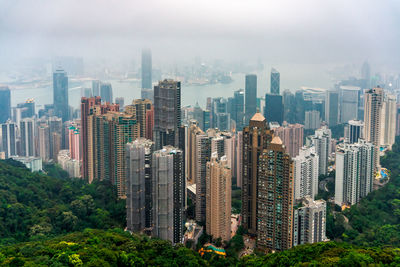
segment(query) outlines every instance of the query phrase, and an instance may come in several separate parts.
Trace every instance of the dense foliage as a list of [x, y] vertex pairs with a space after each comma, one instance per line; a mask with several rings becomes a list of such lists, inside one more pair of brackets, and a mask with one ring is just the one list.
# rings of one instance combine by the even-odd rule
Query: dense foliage
[[116, 195], [111, 186], [105, 182], [94, 183], [90, 185], [79, 179], [65, 179], [65, 173], [59, 170], [57, 166], [47, 166], [47, 171], [60, 179], [40, 173], [32, 173], [20, 163], [12, 160], [6, 161], [0, 161], [0, 244], [5, 244], [38, 239], [84, 229], [88, 227], [103, 229], [115, 227], [123, 227], [125, 220], [125, 202], [116, 199]]
[[298, 246], [290, 250], [278, 253], [261, 256], [253, 255], [244, 257], [240, 260], [230, 257], [223, 258], [214, 254], [206, 254], [203, 258], [196, 252], [181, 245], [173, 247], [169, 242], [138, 235], [132, 235], [117, 229], [107, 231], [87, 229], [83, 231], [58, 237], [51, 240], [22, 243], [0, 248], [0, 264], [10, 266], [148, 266], [293, 266], [297, 265], [330, 266], [366, 266], [370, 264], [390, 265], [395, 266], [400, 264], [400, 250], [391, 248], [358, 248], [344, 243], [340, 244], [332, 242]]

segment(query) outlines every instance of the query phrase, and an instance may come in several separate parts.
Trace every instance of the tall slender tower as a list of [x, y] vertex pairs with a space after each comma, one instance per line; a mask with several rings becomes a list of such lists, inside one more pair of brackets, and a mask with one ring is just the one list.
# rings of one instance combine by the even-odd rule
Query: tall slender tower
[[258, 187], [257, 208], [257, 248], [269, 251], [279, 251], [291, 248], [292, 244], [293, 218], [293, 193], [294, 189], [293, 168], [293, 163], [289, 154], [287, 154], [280, 138], [276, 136], [272, 140], [259, 156], [259, 175], [257, 183]]
[[34, 143], [35, 137], [34, 139], [35, 127], [35, 120], [32, 118], [25, 118], [20, 121], [20, 126], [21, 146], [21, 154], [20, 156], [28, 157], [33, 156], [35, 156], [35, 147]]
[[58, 69], [60, 70], [56, 70], [53, 74], [53, 102], [56, 116], [62, 118], [63, 123], [64, 122], [69, 120], [69, 113], [68, 90], [68, 78], [67, 74], [64, 70]]
[[294, 169], [295, 191], [294, 196], [296, 200], [300, 199], [307, 196], [311, 197], [313, 199], [318, 193], [318, 181], [319, 171], [318, 173], [319, 165], [319, 158], [315, 151], [315, 147], [304, 147], [299, 150], [299, 155], [293, 159], [294, 163]]
[[268, 144], [272, 139], [272, 132], [269, 128], [266, 120], [261, 113], [256, 113], [251, 119], [248, 126], [243, 129], [243, 159], [242, 157], [243, 165], [242, 188], [242, 214], [243, 218], [242, 225], [250, 234], [255, 235], [257, 234], [257, 190], [258, 186], [257, 183], [259, 175], [259, 171], [258, 167], [259, 163], [259, 156], [263, 150], [267, 148]]
[[270, 80], [270, 84], [271, 94], [274, 94], [279, 95], [280, 93], [280, 73], [274, 68], [272, 68], [271, 71]]
[[2, 134], [2, 146], [3, 150], [5, 153], [5, 157], [8, 158], [12, 156], [16, 156], [17, 154], [16, 140], [17, 136], [17, 125], [9, 120], [5, 123], [1, 124]]
[[141, 98], [144, 99], [149, 99], [153, 101], [152, 78], [152, 55], [150, 50], [148, 49], [144, 49], [143, 51], [142, 49], [141, 67], [142, 79], [142, 83]]
[[183, 163], [183, 156], [182, 151], [171, 146], [167, 146], [162, 149], [153, 153], [152, 162], [152, 185], [153, 196], [152, 200], [153, 222], [153, 236], [170, 241], [174, 244], [180, 243], [182, 242], [184, 226], [184, 217], [185, 189], [186, 188], [185, 181]]
[[181, 125], [181, 83], [178, 81], [170, 80], [166, 80], [160, 81], [158, 85], [154, 87], [154, 140], [156, 149], [160, 149], [164, 146], [169, 145], [178, 147], [179, 138], [178, 129]]
[[147, 112], [152, 110], [152, 102], [148, 99], [135, 99], [131, 104], [135, 106], [137, 122], [139, 126], [140, 132], [140, 137], [146, 137], [146, 136], [147, 128], [146, 130], [147, 123], [146, 119], [147, 115]]
[[127, 215], [127, 228], [131, 231], [141, 231], [151, 227], [152, 216], [151, 211], [152, 204], [151, 163], [153, 142], [143, 138], [141, 138], [125, 145], [126, 152], [126, 171], [127, 175], [126, 179], [127, 189], [126, 197]]
[[206, 181], [206, 229], [208, 234], [213, 236], [213, 238], [220, 238], [224, 241], [229, 241], [231, 236], [231, 176], [232, 178], [231, 170], [228, 165], [228, 161], [225, 155], [219, 161], [217, 153], [212, 154], [211, 161], [207, 162]]
[[379, 152], [381, 143], [382, 111], [384, 92], [382, 88], [376, 88], [372, 89], [365, 90], [364, 95], [364, 137], [366, 141], [371, 142], [374, 146], [374, 161], [373, 159], [374, 172], [379, 171], [380, 167], [380, 163]]
[[250, 118], [257, 112], [257, 76], [253, 74], [247, 74], [245, 78], [245, 124], [246, 126], [249, 122]]
[[0, 108], [1, 106], [0, 113], [0, 123], [4, 123], [9, 119], [11, 119], [11, 97], [10, 90], [8, 87], [4, 87], [0, 86]]

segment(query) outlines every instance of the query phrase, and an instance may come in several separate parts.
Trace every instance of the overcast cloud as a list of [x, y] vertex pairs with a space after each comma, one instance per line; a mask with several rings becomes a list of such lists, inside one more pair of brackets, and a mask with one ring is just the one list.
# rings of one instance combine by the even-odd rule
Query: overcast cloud
[[150, 47], [158, 57], [167, 60], [199, 56], [212, 58], [241, 59], [252, 59], [261, 58], [272, 62], [299, 63], [335, 63], [358, 62], [366, 59], [398, 67], [400, 59], [398, 52], [400, 45], [400, 1], [368, 0], [305, 0], [301, 1], [251, 0], [140, 0], [0, 0], [0, 61], [18, 57], [68, 55], [76, 55], [92, 58], [106, 56], [124, 58], [136, 56], [142, 47]]

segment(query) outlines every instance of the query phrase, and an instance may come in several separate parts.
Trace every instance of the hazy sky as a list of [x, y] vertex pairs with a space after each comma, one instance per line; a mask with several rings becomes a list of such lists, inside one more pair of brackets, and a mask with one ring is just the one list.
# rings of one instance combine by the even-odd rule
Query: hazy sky
[[272, 64], [291, 63], [359, 63], [366, 59], [388, 65], [398, 67], [400, 63], [400, 0], [292, 0], [196, 0], [48, 0], [0, 0], [0, 61], [6, 62], [8, 58], [21, 57], [65, 55], [74, 55], [92, 58], [107, 56], [121, 58], [136, 57], [142, 47], [150, 47], [160, 60], [167, 60], [199, 56], [207, 58], [242, 59], [254, 60], [259, 58]]

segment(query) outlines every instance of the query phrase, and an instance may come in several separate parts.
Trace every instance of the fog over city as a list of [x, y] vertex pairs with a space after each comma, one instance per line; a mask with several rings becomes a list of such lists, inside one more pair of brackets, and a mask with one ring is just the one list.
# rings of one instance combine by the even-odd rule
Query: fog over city
[[165, 1], [149, 0], [145, 1], [67, 0], [50, 1], [46, 0], [7, 1], [0, 0], [0, 58], [3, 63], [18, 58], [59, 56], [70, 55], [91, 58], [112, 57], [122, 59], [137, 56], [141, 47], [149, 47], [153, 50], [155, 61], [178, 61], [197, 56], [210, 59], [219, 58], [230, 60], [260, 60], [274, 64], [288, 63], [299, 64], [317, 63], [322, 64], [338, 64], [359, 63], [367, 59], [381, 67], [399, 67], [399, 59], [391, 55], [399, 48], [400, 1], [385, 1], [361, 0], [354, 1], [338, 0], [321, 1], [317, 0], [295, 1], [251, 1], [225, 0], [187, 1], [169, 0]]

